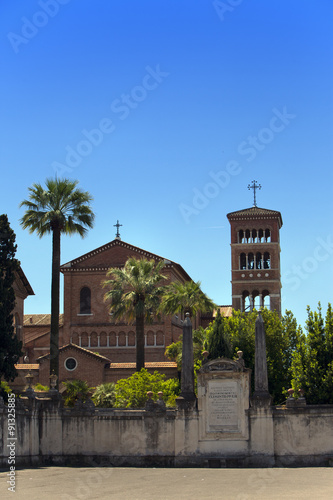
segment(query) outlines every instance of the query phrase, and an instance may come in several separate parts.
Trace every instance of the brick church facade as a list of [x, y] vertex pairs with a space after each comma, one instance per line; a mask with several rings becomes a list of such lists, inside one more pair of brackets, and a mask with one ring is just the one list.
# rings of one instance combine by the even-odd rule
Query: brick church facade
[[[86, 379], [90, 385], [117, 380], [131, 375], [135, 370], [136, 351], [135, 346], [135, 325], [114, 321], [104, 298], [106, 290], [102, 285], [109, 267], [123, 267], [129, 257], [152, 259], [157, 262], [164, 260], [165, 266], [162, 273], [168, 278], [163, 284], [175, 281], [185, 282], [191, 279], [181, 265], [122, 241], [118, 235], [114, 240], [61, 266], [64, 279], [64, 313], [60, 315], [59, 344], [59, 380]], [[254, 308], [265, 307], [281, 312], [280, 238], [279, 231], [282, 226], [281, 212], [254, 207], [227, 214], [231, 231], [231, 270], [232, 306], [219, 306], [224, 315], [231, 315], [232, 308], [246, 312]], [[23, 375], [30, 369], [35, 376], [34, 384], [38, 381], [44, 385], [49, 385], [49, 358], [50, 315], [24, 315], [24, 340], [25, 362], [17, 365], [20, 375], [18, 385], [24, 385]], [[182, 318], [177, 316], [165, 316], [161, 320], [145, 326], [145, 366], [150, 371], [158, 370], [169, 377], [177, 375], [177, 364], [165, 357], [165, 350], [168, 345], [179, 340], [182, 330]], [[213, 316], [198, 316], [192, 320], [194, 328], [200, 325], [207, 327]]]

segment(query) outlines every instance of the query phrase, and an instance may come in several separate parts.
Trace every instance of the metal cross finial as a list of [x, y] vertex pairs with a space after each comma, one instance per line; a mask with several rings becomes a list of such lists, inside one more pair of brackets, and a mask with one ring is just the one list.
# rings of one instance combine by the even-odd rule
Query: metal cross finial
[[261, 189], [261, 185], [260, 184], [256, 184], [257, 182], [258, 181], [254, 180], [252, 181], [252, 185], [249, 184], [248, 187], [249, 191], [251, 189], [253, 189], [254, 193], [254, 202], [253, 207], [257, 207], [256, 198], [256, 189]]
[[116, 236], [117, 239], [122, 239], [120, 238], [119, 227], [122, 227], [122, 224], [119, 224], [119, 220], [117, 220], [117, 223], [113, 226], [116, 227], [117, 227], [117, 231]]

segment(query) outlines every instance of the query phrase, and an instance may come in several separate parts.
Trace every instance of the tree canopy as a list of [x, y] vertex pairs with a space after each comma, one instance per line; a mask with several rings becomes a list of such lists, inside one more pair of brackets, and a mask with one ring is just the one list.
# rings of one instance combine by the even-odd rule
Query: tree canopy
[[164, 266], [164, 261], [155, 262], [154, 260], [140, 259], [130, 257], [126, 262], [123, 268], [114, 267], [109, 269], [106, 275], [112, 278], [104, 281], [103, 285], [108, 289], [104, 297], [115, 320], [125, 319], [130, 322], [135, 322], [136, 328], [136, 370], [139, 371], [144, 367], [144, 326], [145, 322], [151, 322], [158, 310], [162, 293], [161, 282], [167, 278], [161, 273]]
[[312, 404], [333, 404], [333, 316], [332, 307], [329, 302], [325, 318], [323, 317], [321, 304], [319, 303], [317, 311], [311, 311], [309, 306], [307, 309], [308, 317], [306, 323], [306, 330], [307, 334], [300, 333], [295, 340], [296, 346], [292, 354], [292, 386], [297, 396], [300, 389], [304, 391], [307, 403]]
[[13, 312], [16, 300], [13, 286], [15, 278], [15, 272], [19, 267], [19, 261], [15, 258], [17, 247], [15, 243], [16, 237], [14, 232], [10, 226], [7, 215], [4, 214], [0, 216], [0, 378], [2, 377], [7, 381], [13, 381], [17, 375], [15, 365], [23, 354], [21, 350], [22, 348], [22, 343], [17, 337], [14, 330], [13, 319]]
[[174, 281], [165, 287], [160, 308], [161, 312], [165, 314], [189, 313], [191, 317], [200, 311], [201, 313], [212, 312], [217, 306], [201, 289], [201, 285], [200, 281], [196, 282], [192, 281], [187, 281], [183, 283], [179, 281]]
[[51, 323], [50, 346], [50, 373], [54, 372], [59, 378], [59, 327], [60, 263], [60, 238], [62, 233], [69, 235], [78, 234], [82, 237], [86, 235], [88, 228], [93, 227], [94, 216], [90, 205], [92, 198], [90, 194], [77, 188], [78, 181], [66, 179], [46, 179], [46, 189], [41, 184], [36, 183], [29, 187], [29, 199], [22, 201], [20, 206], [27, 209], [20, 222], [24, 229], [28, 229], [30, 233], [35, 233], [42, 238], [45, 234], [52, 233], [52, 272], [51, 295]]

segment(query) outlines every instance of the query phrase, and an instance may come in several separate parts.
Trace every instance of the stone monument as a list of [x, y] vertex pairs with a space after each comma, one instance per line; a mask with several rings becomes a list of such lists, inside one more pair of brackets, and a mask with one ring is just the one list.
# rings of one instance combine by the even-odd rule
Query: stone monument
[[198, 373], [198, 406], [200, 417], [200, 440], [219, 440], [248, 439], [248, 419], [247, 412], [249, 408], [249, 402], [251, 370], [245, 368], [241, 350], [238, 353], [239, 359], [236, 361], [230, 359], [222, 358], [206, 362]]

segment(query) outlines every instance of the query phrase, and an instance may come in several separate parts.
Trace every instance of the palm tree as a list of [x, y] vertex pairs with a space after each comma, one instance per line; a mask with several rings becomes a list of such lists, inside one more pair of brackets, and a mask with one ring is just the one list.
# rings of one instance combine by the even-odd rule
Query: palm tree
[[50, 344], [50, 374], [55, 373], [59, 379], [59, 298], [60, 276], [60, 245], [61, 233], [70, 235], [78, 233], [82, 238], [87, 234], [87, 228], [93, 227], [94, 215], [90, 206], [93, 197], [88, 193], [76, 188], [78, 182], [67, 179], [54, 179], [50, 178], [46, 180], [46, 189], [38, 183], [34, 183], [29, 189], [29, 199], [21, 202], [20, 207], [25, 207], [26, 211], [20, 222], [24, 229], [28, 229], [30, 233], [36, 232], [40, 238], [47, 234], [52, 232], [52, 272], [51, 295], [51, 321]]
[[164, 261], [155, 262], [154, 260], [138, 259], [131, 257], [126, 261], [124, 268], [110, 268], [107, 273], [112, 279], [104, 281], [104, 286], [109, 288], [104, 297], [106, 302], [109, 302], [109, 307], [114, 319], [124, 319], [130, 322], [135, 322], [136, 326], [136, 370], [139, 371], [144, 367], [144, 323], [151, 321], [159, 306], [162, 289], [159, 285], [162, 280], [167, 278], [160, 273], [164, 265]]
[[97, 386], [92, 396], [92, 399], [96, 407], [109, 408], [113, 407], [115, 403], [116, 399], [116, 392], [115, 388], [116, 386], [114, 382], [110, 382], [108, 383], [104, 383]]
[[199, 310], [202, 313], [211, 312], [218, 306], [200, 289], [201, 282], [188, 281], [184, 283], [178, 281], [174, 281], [170, 285], [166, 286], [163, 295], [160, 308], [160, 311], [165, 314], [189, 313], [191, 317], [196, 315]]

